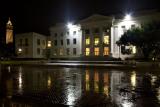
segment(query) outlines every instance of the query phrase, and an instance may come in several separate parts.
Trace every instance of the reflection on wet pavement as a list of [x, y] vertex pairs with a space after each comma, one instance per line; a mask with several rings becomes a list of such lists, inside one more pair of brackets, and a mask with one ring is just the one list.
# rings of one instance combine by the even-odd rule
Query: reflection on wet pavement
[[82, 107], [86, 106], [86, 107], [90, 106], [95, 107], [151, 107], [149, 106], [156, 107], [160, 107], [160, 75], [159, 71], [128, 71], [113, 70], [98, 68], [100, 69], [90, 68], [74, 68], [56, 67], [52, 68], [42, 67], [13, 66], [2, 66], [0, 74], [0, 107], [35, 107], [58, 106], [56, 107], [63, 106], [78, 106]]

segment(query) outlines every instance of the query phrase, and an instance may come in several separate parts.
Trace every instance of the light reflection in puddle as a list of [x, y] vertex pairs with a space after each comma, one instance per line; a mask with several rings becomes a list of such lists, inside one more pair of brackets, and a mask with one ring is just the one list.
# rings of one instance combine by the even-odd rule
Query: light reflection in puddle
[[[39, 68], [30, 68], [18, 67], [17, 72], [15, 66], [15, 70], [13, 73], [11, 68], [11, 72], [6, 74], [4, 73], [1, 74], [2, 77], [4, 82], [0, 87], [6, 87], [7, 91], [6, 92], [8, 96], [12, 96], [13, 92], [17, 92], [22, 95], [24, 94], [22, 93], [27, 93], [37, 95], [33, 97], [43, 98], [46, 100], [50, 100], [54, 103], [55, 99], [59, 101], [58, 103], [69, 105], [73, 105], [73, 106], [78, 103], [77, 102], [82, 100], [83, 101], [89, 101], [90, 99], [94, 100], [88, 103], [100, 104], [107, 99], [110, 102], [115, 103], [119, 106], [126, 107], [136, 107], [137, 102], [135, 101], [131, 101], [133, 96], [133, 92], [136, 96], [137, 93], [133, 90], [136, 90], [138, 86], [144, 88], [146, 87], [142, 87], [144, 83], [145, 72], [140, 74], [140, 73], [136, 71], [127, 71], [129, 72], [124, 71], [124, 72], [119, 70], [97, 69], [87, 68], [83, 69], [79, 68], [53, 68], [49, 70], [46, 68], [41, 69]], [[152, 75], [151, 78], [150, 82], [147, 84], [153, 84], [153, 82], [155, 86], [157, 80], [158, 80], [159, 76], [155, 75]], [[160, 103], [160, 89], [159, 87], [157, 91], [156, 97], [159, 101]], [[120, 88], [124, 89], [122, 93], [120, 93]], [[8, 78], [4, 78], [7, 74]], [[138, 90], [140, 92], [144, 90]], [[95, 96], [95, 99], [91, 98]], [[39, 95], [36, 94], [38, 93]], [[84, 96], [87, 95], [89, 96]], [[103, 100], [98, 100], [101, 99]], [[140, 99], [135, 99], [138, 100]], [[148, 101], [143, 101], [146, 102]]]

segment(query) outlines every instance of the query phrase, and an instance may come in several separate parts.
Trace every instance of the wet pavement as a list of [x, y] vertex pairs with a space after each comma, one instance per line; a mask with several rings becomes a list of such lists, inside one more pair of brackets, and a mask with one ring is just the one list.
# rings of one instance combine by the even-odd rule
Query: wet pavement
[[69, 107], [128, 107], [160, 107], [160, 70], [149, 70], [145, 71], [127, 70], [115, 70], [104, 68], [88, 68], [54, 67], [44, 67], [24, 66], [1, 66], [0, 75], [0, 107]]

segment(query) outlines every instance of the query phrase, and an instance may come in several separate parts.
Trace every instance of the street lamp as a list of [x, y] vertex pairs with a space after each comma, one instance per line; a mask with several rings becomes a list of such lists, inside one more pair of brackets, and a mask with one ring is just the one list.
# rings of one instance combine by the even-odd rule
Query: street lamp
[[67, 25], [68, 29], [71, 29], [73, 26], [74, 25], [70, 22], [69, 21]]
[[124, 19], [127, 20], [131, 20], [131, 15], [130, 14], [126, 14]]

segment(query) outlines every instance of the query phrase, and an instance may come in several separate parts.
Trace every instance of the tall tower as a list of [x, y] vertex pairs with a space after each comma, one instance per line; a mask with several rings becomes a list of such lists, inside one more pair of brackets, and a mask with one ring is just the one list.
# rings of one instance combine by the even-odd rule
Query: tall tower
[[6, 44], [11, 43], [13, 43], [13, 26], [11, 21], [9, 17], [8, 23], [7, 21], [6, 26]]

